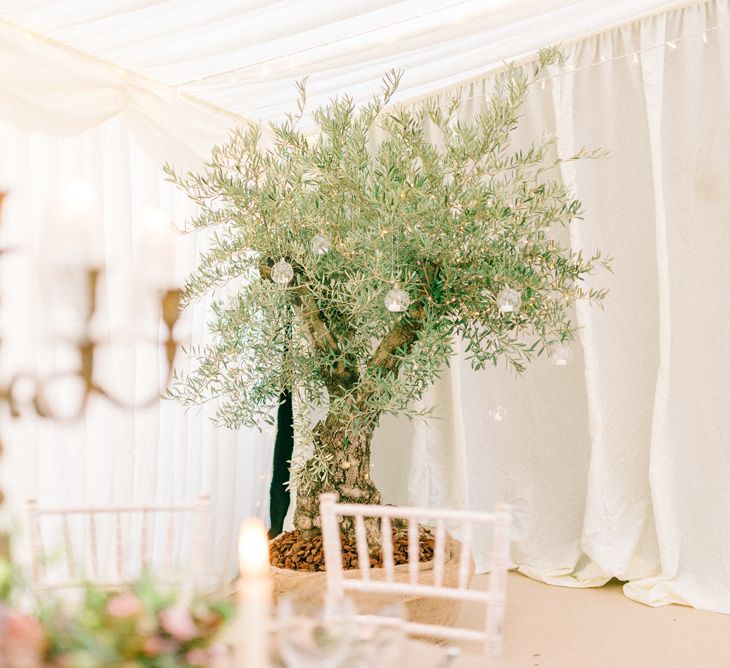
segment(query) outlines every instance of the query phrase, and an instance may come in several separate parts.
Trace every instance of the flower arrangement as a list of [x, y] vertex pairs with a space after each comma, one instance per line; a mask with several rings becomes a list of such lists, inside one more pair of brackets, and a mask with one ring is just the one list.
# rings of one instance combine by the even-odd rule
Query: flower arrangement
[[8, 603], [16, 590], [20, 581], [20, 573], [18, 568], [13, 562], [11, 558], [11, 537], [9, 533], [0, 528], [0, 602], [4, 603]]
[[39, 668], [44, 665], [65, 668], [128, 668], [139, 667], [162, 668], [193, 668], [215, 666], [226, 654], [225, 646], [216, 643], [218, 634], [234, 613], [234, 607], [226, 602], [197, 597], [188, 604], [175, 592], [165, 591], [149, 575], [123, 591], [110, 591], [88, 584], [79, 605], [69, 608], [56, 598], [40, 604], [36, 617], [9, 611], [4, 614], [0, 655], [0, 665], [12, 668]]

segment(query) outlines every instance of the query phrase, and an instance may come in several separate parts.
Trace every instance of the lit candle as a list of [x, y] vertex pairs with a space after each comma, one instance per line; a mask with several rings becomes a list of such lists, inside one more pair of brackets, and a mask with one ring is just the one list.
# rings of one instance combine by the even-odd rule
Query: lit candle
[[140, 243], [140, 249], [142, 272], [147, 283], [158, 289], [168, 289], [176, 287], [175, 274], [175, 261], [176, 241], [178, 234], [169, 217], [161, 210], [155, 207], [146, 207], [142, 214], [143, 228]]
[[51, 249], [60, 264], [65, 265], [80, 265], [97, 268], [101, 266], [103, 257], [103, 248], [101, 230], [101, 214], [97, 197], [91, 183], [84, 179], [73, 179], [63, 187], [60, 203], [58, 221], [52, 233], [53, 240]]
[[268, 538], [262, 522], [256, 518], [250, 518], [242, 524], [239, 536], [239, 550], [240, 578], [238, 588], [238, 617], [236, 651], [236, 663], [239, 668], [267, 668], [269, 664], [269, 628], [271, 609], [272, 587], [270, 579], [269, 551]]

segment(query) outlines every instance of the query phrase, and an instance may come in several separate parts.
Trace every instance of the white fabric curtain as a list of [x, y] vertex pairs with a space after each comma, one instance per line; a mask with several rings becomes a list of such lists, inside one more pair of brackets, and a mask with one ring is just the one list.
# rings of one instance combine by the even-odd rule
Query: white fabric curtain
[[[68, 287], [57, 290], [49, 271], [53, 249], [47, 238], [64, 184], [77, 176], [90, 180], [100, 197], [107, 275], [101, 286], [100, 306], [93, 333], [102, 340], [113, 337], [100, 351], [98, 371], [101, 384], [127, 401], [143, 402], [159, 391], [164, 354], [156, 345], [159, 313], [154, 308], [154, 298], [136, 278], [143, 272], [136, 249], [143, 208], [152, 205], [164, 209], [181, 228], [196, 208], [161, 177], [158, 161], [150, 160], [130, 137], [130, 130], [122, 115], [74, 138], [62, 139], [27, 133], [0, 122], [0, 184], [10, 192], [4, 210], [2, 233], [4, 245], [20, 251], [3, 257], [0, 275], [4, 376], [24, 369], [45, 376], [76, 360], [60, 337], [78, 334], [79, 313], [60, 307], [58, 300], [68, 296]], [[102, 399], [92, 401], [86, 420], [66, 425], [27, 416], [13, 421], [3, 412], [3, 433], [7, 440], [7, 452], [2, 461], [2, 482], [18, 518], [23, 518], [25, 499], [37, 498], [41, 506], [190, 503], [203, 493], [211, 495], [212, 511], [208, 564], [211, 576], [226, 577], [236, 570], [235, 535], [244, 516], [266, 515], [273, 432], [214, 430], [211, 406], [188, 411], [168, 400], [151, 409], [133, 412], [118, 410]], [[182, 344], [206, 340], [206, 304], [202, 303], [184, 316], [175, 332]], [[205, 239], [190, 235], [180, 237], [177, 272], [181, 279], [192, 267]], [[190, 551], [190, 526], [175, 539], [177, 552]], [[105, 558], [110, 565], [115, 551], [110, 540]], [[21, 543], [17, 554], [29, 558], [29, 553]], [[164, 543], [165, 523], [159, 529]]]
[[[515, 508], [514, 563], [523, 573], [558, 585], [598, 586], [615, 576], [628, 581], [626, 594], [651, 605], [675, 602], [730, 613], [730, 529], [723, 512], [730, 507], [730, 457], [727, 403], [730, 359], [725, 351], [730, 328], [723, 288], [730, 278], [727, 181], [730, 135], [724, 121], [730, 102], [730, 8], [727, 0], [715, 0], [607, 31], [568, 48], [568, 64], [533, 92], [517, 141], [525, 142], [547, 129], [559, 133], [561, 155], [582, 144], [607, 148], [611, 157], [564, 168], [562, 177], [574, 183], [587, 215], [569, 231], [571, 244], [589, 252], [597, 246], [614, 254], [614, 274], [600, 274], [595, 281], [612, 289], [604, 310], [580, 304], [575, 317], [581, 328], [572, 365], [560, 369], [541, 359], [520, 378], [501, 368], [473, 373], [462, 351], [425, 400], [437, 404], [437, 418], [423, 424], [386, 419], [377, 434], [374, 477], [390, 502], [488, 509], [504, 499]], [[210, 553], [220, 569], [232, 571], [237, 521], [245, 514], [264, 512], [272, 436], [210, 430], [206, 409], [186, 415], [172, 404], [130, 417], [99, 404], [85, 425], [60, 432], [31, 420], [14, 426], [5, 480], [16, 500], [37, 494], [42, 501], [180, 500], [210, 490], [216, 506]], [[0, 176], [15, 192], [7, 210], [8, 233], [35, 250], [42, 246], [45, 201], [57, 193], [58, 182], [71, 173], [87, 175], [103, 194], [107, 257], [119, 269], [129, 262], [140, 209], [158, 201], [180, 224], [192, 209], [159, 181], [158, 161], [146, 157], [129, 137], [134, 127], [121, 115], [72, 139], [52, 139], [1, 126]], [[12, 364], [37, 365], [23, 336], [43, 343], [45, 314], [33, 304], [33, 271], [19, 258], [3, 263], [3, 312], [23, 334], [5, 335]], [[147, 352], [118, 352], [106, 379], [133, 393], [143, 394]], [[123, 327], [128, 321], [121, 314], [128, 282], [120, 275], [110, 281], [104, 314]], [[463, 85], [464, 119], [473, 113], [491, 82], [488, 78]], [[180, 330], [195, 340], [202, 341], [205, 315], [201, 306]], [[477, 542], [477, 566], [486, 568], [489, 545], [486, 535]], [[181, 268], [191, 265], [196, 245], [181, 250]]]
[[[504, 499], [515, 509], [514, 562], [519, 571], [552, 584], [598, 586], [614, 576], [627, 581], [625, 594], [650, 605], [678, 603], [730, 613], [730, 526], [726, 517], [730, 502], [730, 421], [728, 409], [730, 359], [726, 342], [730, 334], [726, 288], [730, 278], [729, 171], [730, 133], [724, 120], [730, 99], [730, 9], [726, 1], [698, 5], [607, 32], [569, 48], [567, 65], [532, 93], [520, 132], [520, 142], [548, 130], [558, 132], [561, 155], [585, 145], [610, 150], [609, 158], [566, 165], [562, 176], [574, 185], [587, 213], [569, 232], [572, 245], [588, 253], [597, 248], [612, 252], [614, 273], [595, 276], [595, 284], [611, 288], [604, 310], [581, 303], [576, 313], [581, 335], [570, 367], [556, 367], [542, 359], [519, 378], [502, 369], [472, 373], [462, 352], [431, 394], [441, 418], [419, 426], [389, 422], [379, 431], [375, 478], [389, 490], [386, 500], [488, 509]], [[460, 89], [463, 98], [477, 98], [490, 86], [488, 79]], [[405, 491], [399, 443], [408, 442], [409, 489]], [[479, 567], [487, 567], [489, 542], [484, 539], [476, 556]]]

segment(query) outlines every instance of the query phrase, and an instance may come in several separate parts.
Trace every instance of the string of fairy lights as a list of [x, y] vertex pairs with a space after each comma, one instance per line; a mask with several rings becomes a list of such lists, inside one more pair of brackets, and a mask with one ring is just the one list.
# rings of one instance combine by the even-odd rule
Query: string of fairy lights
[[[700, 31], [690, 33], [670, 39], [663, 40], [654, 44], [636, 49], [629, 50], [619, 54], [610, 56], [600, 55], [597, 60], [582, 65], [578, 65], [568, 56], [559, 71], [539, 77], [536, 82], [544, 91], [548, 82], [566, 77], [604, 65], [630, 59], [633, 65], [641, 66], [641, 55], [661, 49], [665, 49], [669, 52], [676, 51], [681, 43], [699, 39], [703, 45], [710, 45], [710, 35], [730, 25], [730, 21], [714, 25], [705, 27]], [[486, 97], [484, 92], [466, 97], [459, 98], [462, 102]]]
[[[699, 31], [612, 56], [600, 55], [597, 61], [578, 66], [569, 56], [561, 65], [560, 69], [538, 79], [536, 83], [544, 90], [549, 81], [575, 74], [605, 64], [630, 59], [634, 65], [641, 65], [641, 55], [659, 49], [676, 50], [681, 42], [699, 38], [703, 44], [709, 44], [711, 34], [730, 25], [730, 21], [712, 26], [708, 26]], [[388, 311], [394, 313], [402, 313], [408, 310], [411, 301], [409, 296], [397, 280], [392, 283], [392, 288], [384, 295], [383, 304]], [[509, 314], [517, 312], [521, 304], [521, 296], [519, 291], [509, 286], [504, 286], [498, 294], [496, 300], [500, 313]], [[282, 287], [287, 285], [294, 279], [294, 268], [283, 256], [271, 269], [271, 280]], [[567, 366], [572, 360], [572, 349], [564, 343], [558, 343], [548, 351], [550, 361], [556, 366]], [[332, 246], [331, 240], [321, 232], [314, 236], [311, 242], [311, 251], [316, 256], [323, 256], [331, 250]], [[496, 406], [489, 409], [489, 416], [496, 422], [502, 422], [506, 419], [507, 411], [503, 406]], [[462, 102], [474, 99], [485, 98], [485, 93], [459, 98]]]
[[[630, 59], [633, 64], [640, 65], [642, 54], [662, 48], [672, 51], [677, 50], [679, 43], [700, 37], [703, 44], [709, 44], [710, 34], [730, 25], [730, 23], [723, 23], [713, 26], [709, 26], [699, 32], [686, 35], [609, 57], [604, 55], [599, 56], [597, 61], [578, 66], [569, 58], [565, 60], [559, 70], [538, 79], [537, 83], [544, 90], [548, 81], [564, 77], [608, 63]], [[408, 310], [411, 301], [409, 296], [396, 279], [383, 299], [384, 308], [393, 313], [402, 313]], [[496, 300], [500, 313], [509, 314], [517, 312], [520, 308], [521, 298], [519, 291], [509, 286], [504, 286], [498, 294]], [[294, 278], [294, 268], [283, 256], [271, 269], [271, 278], [276, 285], [287, 286]], [[573, 354], [571, 348], [564, 343], [558, 343], [548, 351], [550, 361], [557, 366], [567, 366], [572, 360]], [[331, 250], [332, 246], [331, 240], [321, 231], [313, 237], [311, 243], [311, 252], [316, 256], [323, 256]], [[496, 406], [489, 409], [489, 417], [496, 422], [502, 422], [506, 419], [507, 411], [503, 406]], [[485, 97], [483, 94], [459, 98], [463, 101]]]
[[[411, 302], [409, 294], [400, 286], [399, 280], [394, 280], [392, 288], [384, 295], [383, 304], [388, 311], [394, 313], [401, 313], [406, 312]], [[507, 285], [501, 289], [496, 298], [496, 302], [500, 313], [505, 314], [515, 313], [519, 310], [521, 302], [521, 293], [517, 290]], [[271, 268], [270, 276], [272, 281], [278, 285], [284, 287], [290, 284], [295, 274], [293, 266], [287, 261], [285, 257], [281, 257]], [[320, 232], [314, 236], [311, 242], [311, 251], [316, 256], [323, 256], [331, 250], [332, 245], [329, 237]], [[555, 365], [560, 366], [568, 364], [571, 360], [572, 354], [569, 348], [563, 343], [558, 343], [550, 352], [550, 357]]]
[[[724, 22], [706, 27], [701, 30], [661, 41], [653, 44], [636, 49], [632, 49], [619, 54], [610, 56], [600, 55], [597, 60], [580, 65], [576, 65], [569, 55], [558, 71], [539, 77], [535, 83], [539, 85], [542, 90], [546, 89], [548, 82], [566, 77], [607, 64], [630, 59], [633, 65], [641, 66], [641, 55], [661, 49], [666, 49], [670, 52], [676, 51], [681, 43], [699, 39], [703, 45], [710, 45], [710, 35], [724, 28], [730, 27], [730, 22]], [[477, 78], [454, 86], [450, 86], [448, 91], [442, 91], [438, 93], [431, 93], [421, 98], [400, 101], [399, 104], [412, 104], [421, 100], [434, 97], [477, 81]], [[468, 96], [458, 96], [461, 102], [483, 99], [489, 95], [487, 91]], [[497, 70], [492, 70], [479, 80], [496, 76], [505, 68], [501, 67]], [[534, 55], [523, 60], [519, 64], [525, 65], [534, 60]]]
[[[227, 84], [245, 83], [251, 79], [250, 71], [255, 71], [258, 78], [269, 76], [273, 73], [273, 64], [286, 61], [285, 69], [293, 70], [300, 67], [300, 56], [340, 42], [387, 30], [381, 26], [344, 37], [336, 38], [327, 42], [245, 65], [235, 69], [208, 75], [202, 75], [178, 84], [176, 88], [182, 91], [189, 87], [221, 81]], [[635, 65], [641, 65], [641, 55], [659, 49], [676, 50], [681, 43], [699, 39], [705, 45], [710, 44], [710, 36], [717, 31], [730, 26], [730, 21], [706, 26], [701, 29], [687, 34], [664, 39], [659, 42], [613, 55], [600, 54], [595, 61], [577, 65], [568, 57], [562, 69], [539, 78], [537, 82], [543, 90], [549, 81], [594, 68], [603, 65], [629, 59]], [[419, 17], [439, 12], [469, 1], [464, 0], [449, 6], [419, 13]], [[399, 104], [411, 104], [423, 99], [433, 97], [439, 93], [430, 93], [420, 98], [399, 100]], [[498, 75], [505, 68], [501, 65], [487, 72], [480, 79]], [[534, 53], [517, 61], [517, 64], [528, 64], [536, 58]], [[482, 93], [471, 96], [459, 98], [464, 101], [482, 98], [486, 95]], [[461, 87], [478, 79], [449, 86], [449, 90]], [[567, 49], [583, 40], [560, 45]], [[403, 19], [393, 24], [404, 23], [411, 19]], [[309, 116], [312, 112], [303, 114]], [[389, 37], [383, 40], [390, 41]]]

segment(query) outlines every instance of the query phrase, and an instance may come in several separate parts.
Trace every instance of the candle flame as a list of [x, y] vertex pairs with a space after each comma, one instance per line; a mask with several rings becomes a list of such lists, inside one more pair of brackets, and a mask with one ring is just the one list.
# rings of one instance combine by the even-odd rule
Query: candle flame
[[86, 211], [94, 208], [96, 204], [96, 195], [93, 187], [88, 180], [82, 178], [78, 178], [72, 180], [65, 184], [62, 195], [62, 204], [65, 210], [72, 215], [76, 215], [81, 211]]
[[175, 230], [171, 220], [161, 209], [153, 206], [147, 206], [144, 210], [142, 216], [144, 224], [148, 229], [153, 229], [158, 233], [163, 233], [169, 235], [174, 234]]
[[257, 518], [249, 518], [242, 523], [239, 535], [239, 554], [240, 572], [243, 577], [254, 577], [266, 575], [269, 570], [269, 547], [267, 534], [261, 520]]

